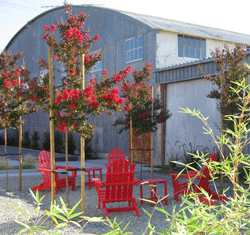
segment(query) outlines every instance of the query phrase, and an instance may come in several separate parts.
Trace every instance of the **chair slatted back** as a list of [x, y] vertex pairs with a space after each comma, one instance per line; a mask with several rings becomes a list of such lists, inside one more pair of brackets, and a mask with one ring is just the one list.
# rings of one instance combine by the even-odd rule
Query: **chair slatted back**
[[108, 155], [108, 165], [112, 164], [113, 161], [120, 159], [126, 159], [126, 157], [124, 151], [122, 151], [122, 150], [118, 148], [115, 148], [111, 150]]
[[[199, 181], [197, 186], [199, 187], [197, 188], [202, 188], [207, 189], [209, 185], [211, 178], [212, 171], [207, 167], [209, 166], [204, 166], [204, 167], [201, 173], [201, 177]], [[217, 161], [217, 155], [215, 154], [213, 154], [207, 159], [207, 163], [211, 161]]]
[[[46, 169], [50, 170], [51, 168], [51, 161], [50, 152], [44, 150], [40, 152], [38, 156], [38, 162], [40, 166], [41, 169]], [[51, 180], [51, 173], [49, 172], [42, 172], [42, 175], [45, 182], [50, 182]], [[55, 174], [56, 180], [59, 178], [58, 174]]]
[[108, 166], [106, 176], [106, 185], [105, 183], [106, 189], [106, 201], [114, 202], [117, 201], [127, 201], [130, 199], [132, 199], [134, 179], [134, 173], [135, 165], [128, 162], [127, 160], [123, 159], [117, 159], [119, 160], [115, 160], [112, 164]]

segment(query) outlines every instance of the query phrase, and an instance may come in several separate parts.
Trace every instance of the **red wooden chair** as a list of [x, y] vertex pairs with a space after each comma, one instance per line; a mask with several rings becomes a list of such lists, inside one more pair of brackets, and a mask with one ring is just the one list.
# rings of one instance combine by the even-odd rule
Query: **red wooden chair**
[[126, 157], [124, 151], [122, 151], [122, 150], [118, 148], [115, 148], [111, 150], [108, 154], [108, 164], [105, 164], [106, 166], [112, 164], [112, 162], [119, 159], [123, 159], [126, 160]]
[[[133, 185], [139, 183], [136, 181], [134, 181], [134, 171], [135, 165], [130, 163], [126, 160], [122, 159], [119, 159], [114, 161], [111, 165], [107, 166], [106, 178], [106, 182], [99, 181], [101, 180], [97, 178], [93, 179], [97, 193], [98, 197], [98, 207], [100, 210], [100, 203], [101, 203], [105, 213], [108, 218], [109, 216], [109, 212], [135, 211], [139, 218], [140, 214], [137, 204], [136, 198], [133, 198]], [[107, 203], [113, 203], [116, 202], [128, 202], [128, 206], [118, 207], [107, 208]]]
[[[47, 189], [47, 188], [51, 188], [51, 163], [50, 152], [44, 150], [40, 152], [38, 158], [38, 162], [40, 166], [40, 168], [37, 168], [37, 171], [40, 171], [42, 174], [44, 182], [43, 182], [38, 186], [34, 186], [32, 189], [33, 191]], [[66, 187], [66, 178], [60, 178], [58, 172], [55, 172], [55, 194], [57, 194], [57, 189], [60, 188]], [[69, 187], [72, 186], [72, 191], [75, 191], [75, 180], [77, 173], [77, 171], [72, 171], [72, 176], [68, 177], [68, 183]], [[55, 166], [55, 171], [57, 171], [57, 169], [66, 169], [66, 167], [62, 166]], [[79, 169], [77, 167], [68, 167], [69, 170]]]
[[[221, 196], [217, 194], [210, 188], [209, 189], [209, 185], [211, 178], [212, 171], [206, 166], [205, 166], [201, 172], [201, 173], [193, 171], [189, 171], [188, 174], [182, 174], [178, 176], [178, 174], [169, 174], [172, 176], [172, 180], [174, 189], [174, 200], [179, 201], [179, 194], [189, 194], [192, 192], [198, 193], [202, 193], [202, 189], [206, 191], [211, 198], [223, 201], [227, 201], [227, 199], [225, 196]], [[198, 196], [200, 201], [205, 203], [209, 205], [214, 205], [217, 203], [212, 200], [209, 200], [205, 198], [199, 194]], [[207, 163], [211, 161], [217, 161], [217, 154], [213, 154], [207, 159]], [[192, 180], [192, 178], [198, 178], [199, 180], [198, 185], [195, 185], [193, 182], [190, 186], [190, 180]], [[187, 178], [187, 181], [183, 182], [178, 182], [179, 177], [180, 178]]]

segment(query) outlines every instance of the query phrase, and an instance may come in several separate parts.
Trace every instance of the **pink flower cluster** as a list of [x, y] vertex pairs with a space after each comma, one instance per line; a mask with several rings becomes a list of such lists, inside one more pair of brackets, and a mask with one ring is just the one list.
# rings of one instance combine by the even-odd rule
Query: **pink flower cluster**
[[119, 89], [115, 87], [115, 88], [112, 89], [114, 90], [110, 90], [110, 94], [104, 94], [103, 99], [104, 101], [105, 99], [110, 106], [111, 106], [113, 101], [114, 104], [121, 105], [122, 105], [124, 101], [124, 99], [119, 97], [118, 92], [119, 94]]
[[86, 41], [86, 36], [87, 38], [86, 34], [85, 36], [82, 35], [80, 30], [74, 27], [75, 28], [71, 28], [66, 31], [66, 38], [70, 39], [72, 36], [76, 39], [77, 39], [79, 43], [82, 43], [84, 38]]

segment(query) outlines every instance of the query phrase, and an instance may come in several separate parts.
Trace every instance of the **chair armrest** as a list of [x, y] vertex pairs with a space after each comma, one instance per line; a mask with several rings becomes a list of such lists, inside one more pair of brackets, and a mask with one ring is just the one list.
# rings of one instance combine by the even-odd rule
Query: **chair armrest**
[[[46, 172], [50, 173], [51, 171], [51, 169], [40, 168], [36, 168], [36, 170], [42, 172]], [[57, 172], [56, 170], [55, 172]]]
[[[80, 168], [76, 167], [68, 167], [68, 170], [76, 170], [76, 171], [72, 171], [72, 177], [76, 177], [77, 173], [77, 170]], [[55, 166], [56, 169], [62, 169], [66, 170], [66, 167], [64, 166]]]
[[201, 178], [201, 174], [200, 176], [199, 171], [187, 171], [187, 175], [188, 175], [190, 179], [193, 178], [201, 179], [199, 178]]
[[95, 186], [97, 192], [99, 192], [101, 186], [102, 187], [106, 184], [98, 178], [94, 178], [92, 179], [94, 183], [94, 187]]

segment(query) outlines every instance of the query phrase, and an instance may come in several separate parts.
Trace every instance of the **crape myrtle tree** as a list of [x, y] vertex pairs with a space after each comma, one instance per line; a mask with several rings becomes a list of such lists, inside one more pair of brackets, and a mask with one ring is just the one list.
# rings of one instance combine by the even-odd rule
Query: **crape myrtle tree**
[[[48, 87], [49, 81], [49, 74], [45, 75], [41, 83], [36, 86], [30, 86], [31, 99], [34, 101], [47, 113], [51, 108], [53, 111], [55, 124], [57, 128], [64, 132], [73, 131], [80, 134], [82, 138], [90, 138], [94, 130], [94, 126], [87, 122], [86, 115], [90, 114], [95, 115], [100, 115], [104, 112], [112, 114], [111, 110], [120, 111], [124, 110], [122, 106], [125, 99], [119, 96], [119, 90], [116, 86], [123, 80], [129, 76], [132, 67], [130, 66], [116, 74], [109, 77], [107, 70], [103, 70], [101, 82], [99, 82], [92, 78], [87, 82], [85, 87], [84, 75], [88, 73], [95, 64], [103, 58], [102, 52], [94, 53], [90, 53], [89, 49], [93, 43], [100, 38], [97, 34], [93, 39], [88, 35], [89, 29], [83, 29], [83, 24], [87, 18], [86, 14], [79, 13], [73, 17], [72, 6], [65, 4], [66, 18], [66, 23], [61, 20], [56, 22], [56, 25], [44, 26], [45, 33], [43, 38], [52, 50], [52, 58], [63, 65], [65, 76], [62, 77], [62, 81], [60, 86], [54, 85], [55, 98], [52, 107], [50, 104], [50, 96]], [[49, 65], [44, 59], [38, 62], [40, 68], [49, 68]], [[57, 41], [55, 37], [56, 31], [59, 31], [60, 41]]]
[[[29, 77], [29, 73], [27, 69], [24, 65], [19, 68], [16, 67], [21, 56], [21, 53], [13, 54], [3, 51], [0, 55], [0, 128], [5, 130], [5, 148], [6, 170], [6, 192], [8, 189], [8, 179], [7, 168], [8, 170], [7, 161], [7, 129], [11, 127], [14, 128], [19, 128], [19, 139], [22, 134], [22, 129], [21, 127], [24, 122], [20, 116], [31, 113], [36, 111], [36, 105], [29, 101], [29, 97], [27, 87], [27, 85], [30, 81]], [[20, 152], [21, 146], [19, 147], [19, 190], [21, 190], [21, 150]], [[21, 142], [19, 141], [19, 146]]]
[[[226, 44], [223, 49], [217, 48], [214, 52], [210, 53], [217, 59], [215, 61], [219, 67], [217, 69], [218, 73], [214, 76], [206, 76], [204, 77], [212, 82], [212, 83], [217, 85], [217, 88], [214, 89], [206, 96], [217, 100], [217, 108], [221, 115], [221, 135], [224, 135], [224, 130], [228, 129], [234, 131], [235, 126], [233, 122], [229, 119], [224, 117], [239, 113], [239, 107], [242, 107], [242, 99], [239, 98], [243, 96], [244, 91], [242, 90], [239, 94], [234, 91], [238, 86], [238, 84], [245, 80], [248, 81], [248, 77], [250, 73], [250, 70], [242, 63], [246, 55], [246, 51], [243, 45], [237, 43], [232, 51]], [[221, 193], [223, 188], [223, 178], [222, 174], [220, 178], [221, 186]], [[234, 139], [234, 136], [229, 134], [227, 131], [227, 136]], [[223, 146], [221, 146], [221, 156], [224, 156], [222, 152], [223, 150]], [[238, 167], [236, 163], [236, 170], [238, 173]], [[250, 115], [247, 112], [246, 115]], [[238, 182], [238, 178], [237, 176], [237, 184]]]
[[[114, 126], [118, 125], [122, 125], [119, 131], [119, 133], [132, 127], [133, 130], [130, 132], [130, 138], [132, 142], [132, 133], [134, 130], [135, 136], [141, 136], [148, 133], [154, 133], [157, 129], [157, 124], [166, 122], [166, 121], [171, 115], [169, 111], [163, 107], [159, 100], [160, 99], [153, 99], [152, 94], [152, 87], [146, 84], [150, 81], [150, 76], [153, 72], [152, 66], [148, 61], [141, 71], [134, 71], [132, 81], [126, 80], [122, 80], [122, 96], [125, 100], [125, 105], [124, 109], [125, 113], [125, 118], [120, 117], [115, 121]], [[133, 160], [131, 156], [132, 162]]]

